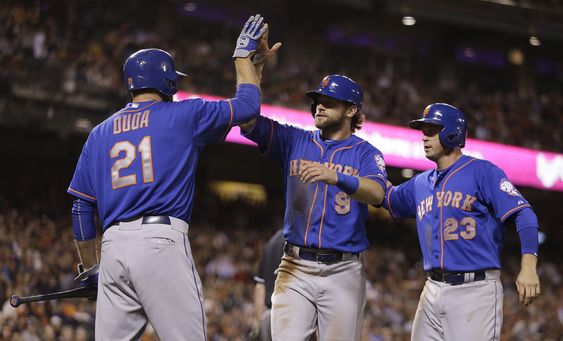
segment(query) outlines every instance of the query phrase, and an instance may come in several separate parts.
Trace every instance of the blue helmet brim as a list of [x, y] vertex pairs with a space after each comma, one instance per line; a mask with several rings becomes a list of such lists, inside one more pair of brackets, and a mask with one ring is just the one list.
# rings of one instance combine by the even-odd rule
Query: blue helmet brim
[[320, 95], [322, 95], [344, 103], [347, 103], [351, 105], [356, 105], [354, 106], [358, 107], [358, 112], [361, 108], [362, 107], [350, 101], [340, 99], [332, 96], [328, 94], [322, 93], [318, 91], [314, 90], [316, 91], [308, 91], [306, 92], [306, 96], [316, 102], [316, 101]]
[[320, 94], [321, 96], [321, 93], [317, 91], [307, 91], [306, 94], [306, 96], [313, 100], [316, 100], [319, 96]]
[[414, 129], [421, 130], [422, 127], [424, 123], [431, 124], [441, 126], [443, 126], [443, 123], [441, 121], [432, 119], [424, 118], [420, 118], [422, 119], [413, 120], [409, 122], [409, 127]]

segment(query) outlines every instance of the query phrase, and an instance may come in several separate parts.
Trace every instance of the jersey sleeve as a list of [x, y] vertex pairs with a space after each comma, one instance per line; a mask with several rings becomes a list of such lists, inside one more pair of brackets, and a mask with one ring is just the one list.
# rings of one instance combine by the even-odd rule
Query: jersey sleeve
[[256, 124], [249, 132], [242, 134], [247, 138], [257, 143], [260, 151], [263, 154], [283, 162], [288, 154], [291, 146], [290, 142], [296, 128], [288, 125], [283, 125], [274, 120], [263, 116], [258, 116]]
[[181, 116], [187, 127], [192, 133], [195, 142], [200, 145], [204, 145], [208, 143], [219, 142], [223, 141], [226, 136], [229, 132], [232, 126], [233, 114], [233, 108], [230, 100], [210, 101], [199, 99], [190, 99], [180, 103]]
[[72, 179], [70, 185], [67, 190], [68, 193], [78, 198], [94, 203], [96, 203], [96, 196], [91, 176], [90, 176], [92, 168], [90, 157], [90, 146], [95, 130], [93, 130], [83, 147]]
[[383, 203], [383, 207], [388, 210], [391, 216], [395, 220], [399, 220], [405, 218], [416, 218], [416, 210], [414, 188], [415, 178], [408, 181], [397, 186], [390, 187], [387, 191]]
[[241, 84], [237, 90], [236, 96], [227, 100], [209, 101], [202, 99], [192, 99], [181, 102], [186, 106], [182, 108], [186, 112], [188, 120], [193, 132], [194, 139], [198, 144], [203, 145], [208, 143], [219, 142], [223, 141], [233, 126], [249, 120], [258, 115], [260, 108], [260, 93], [256, 86], [248, 84]]
[[358, 176], [368, 178], [375, 181], [382, 186], [383, 189], [385, 189], [387, 185], [387, 175], [385, 166], [385, 162], [382, 154], [379, 150], [375, 148], [370, 145], [370, 146], [364, 154], [361, 160]]
[[483, 201], [494, 211], [496, 218], [503, 222], [514, 213], [525, 207], [532, 207], [528, 202], [508, 179], [504, 171], [492, 163], [487, 162], [483, 164], [480, 174], [483, 175], [477, 177]]

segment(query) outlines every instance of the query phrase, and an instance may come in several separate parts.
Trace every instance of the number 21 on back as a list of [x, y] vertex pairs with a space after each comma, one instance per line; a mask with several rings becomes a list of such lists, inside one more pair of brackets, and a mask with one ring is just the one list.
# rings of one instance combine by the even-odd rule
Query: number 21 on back
[[[119, 141], [110, 149], [110, 157], [113, 159], [118, 158], [121, 153], [124, 152], [124, 156], [116, 160], [111, 168], [112, 189], [116, 189], [137, 184], [137, 174], [133, 174], [122, 176], [120, 174], [120, 170], [128, 168], [133, 163], [137, 157], [136, 148], [130, 141]], [[138, 146], [138, 150], [141, 156], [142, 168], [143, 183], [150, 183], [154, 181], [154, 174], [152, 160], [151, 136], [144, 136]]]

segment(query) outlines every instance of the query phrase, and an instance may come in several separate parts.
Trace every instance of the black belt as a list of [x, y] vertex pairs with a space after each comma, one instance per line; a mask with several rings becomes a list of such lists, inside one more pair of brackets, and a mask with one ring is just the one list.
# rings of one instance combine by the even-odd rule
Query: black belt
[[359, 253], [354, 253], [342, 252], [334, 250], [324, 249], [316, 249], [300, 247], [286, 242], [284, 249], [285, 253], [293, 257], [325, 264], [332, 264], [340, 262], [346, 260], [356, 259], [359, 257]]
[[142, 220], [142, 224], [160, 224], [171, 225], [171, 221], [169, 216], [162, 215], [158, 215], [156, 216], [143, 216]]
[[123, 220], [113, 222], [108, 225], [103, 230], [104, 232], [112, 226], [119, 225], [121, 221], [122, 222], [131, 222], [142, 218], [142, 224], [158, 224], [171, 225], [171, 221], [169, 216], [163, 215], [145, 215], [143, 216], [139, 215], [128, 219], [121, 219]]
[[477, 281], [486, 280], [486, 275], [485, 270], [482, 270], [470, 272], [447, 272], [436, 269], [426, 272], [427, 276], [433, 280], [442, 282], [453, 285], [457, 285]]
[[143, 215], [145, 216], [136, 216], [132, 218], [128, 219], [121, 220], [121, 222], [129, 222], [140, 219], [142, 217], [142, 224], [160, 224], [171, 225], [171, 221], [169, 216], [163, 215]]

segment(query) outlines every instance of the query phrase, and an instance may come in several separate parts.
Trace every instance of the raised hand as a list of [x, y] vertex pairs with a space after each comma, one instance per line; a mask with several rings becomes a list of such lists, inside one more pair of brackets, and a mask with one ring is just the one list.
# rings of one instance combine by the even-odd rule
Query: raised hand
[[253, 55], [257, 48], [261, 37], [267, 29], [267, 24], [264, 23], [264, 18], [257, 14], [250, 17], [245, 24], [237, 40], [235, 51], [234, 50], [233, 58], [246, 58]]
[[283, 44], [280, 42], [275, 43], [270, 49], [269, 44], [269, 25], [265, 23], [266, 30], [262, 36], [259, 42], [258, 48], [257, 48], [256, 52], [252, 58], [254, 64], [262, 64], [271, 57], [275, 56]]

